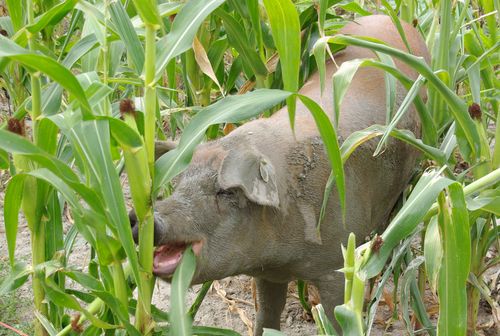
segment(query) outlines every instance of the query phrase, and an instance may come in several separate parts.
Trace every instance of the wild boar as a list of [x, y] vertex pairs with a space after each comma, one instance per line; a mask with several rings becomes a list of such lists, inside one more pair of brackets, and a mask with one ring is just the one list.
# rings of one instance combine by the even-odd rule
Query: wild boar
[[[334, 307], [343, 301], [343, 274], [336, 272], [343, 264], [340, 243], [346, 243], [350, 231], [363, 238], [384, 225], [399, 196], [406, 187], [416, 163], [418, 153], [407, 145], [397, 140], [390, 140], [385, 151], [376, 158], [373, 154], [377, 140], [368, 141], [358, 148], [345, 163], [346, 197], [346, 222], [344, 227], [337, 192], [331, 193], [319, 240], [316, 229], [325, 187], [331, 168], [315, 123], [305, 106], [297, 103], [295, 137], [290, 128], [287, 109], [283, 108], [271, 117], [248, 122], [223, 138], [199, 145], [188, 168], [180, 175], [174, 192], [168, 199], [157, 202], [155, 212], [155, 238], [154, 273], [161, 278], [170, 279], [186, 247], [191, 243], [197, 256], [197, 266], [193, 284], [240, 274], [251, 275], [256, 279], [258, 307], [255, 329], [255, 335], [261, 335], [264, 327], [280, 329], [280, 314], [284, 307], [288, 282], [297, 279], [307, 280], [317, 286], [324, 308], [332, 317]], [[342, 103], [338, 131], [341, 140], [353, 133], [374, 124], [386, 124], [384, 72], [373, 68], [362, 68], [357, 72]], [[374, 15], [358, 19], [344, 28], [341, 33], [374, 37], [402, 50], [407, 50], [390, 17]], [[321, 97], [319, 75], [315, 73], [299, 91], [322, 105], [323, 109], [331, 115], [333, 110], [331, 80], [326, 81], [325, 95]], [[416, 55], [428, 58], [426, 47], [418, 32], [408, 24], [402, 23], [412, 52]], [[372, 52], [364, 48], [348, 47], [334, 57], [338, 65], [351, 59], [375, 57]], [[421, 130], [417, 114], [412, 110], [398, 123], [398, 128], [410, 130], [418, 136]], [[415, 80], [418, 74], [403, 63], [396, 61], [398, 68]], [[402, 87], [398, 87], [396, 100], [398, 106], [407, 93]], [[327, 67], [327, 78], [331, 78], [337, 67], [331, 62]], [[171, 148], [170, 144], [159, 144], [157, 155]], [[131, 225], [136, 225], [135, 215], [131, 213]]]

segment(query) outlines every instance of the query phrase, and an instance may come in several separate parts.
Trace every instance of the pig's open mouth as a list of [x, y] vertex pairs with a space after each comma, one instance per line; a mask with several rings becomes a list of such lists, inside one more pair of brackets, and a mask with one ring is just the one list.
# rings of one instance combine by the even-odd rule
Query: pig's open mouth
[[180, 263], [183, 253], [189, 245], [192, 245], [193, 252], [198, 256], [201, 251], [202, 245], [202, 241], [198, 241], [194, 242], [174, 242], [163, 245], [156, 248], [154, 252], [153, 269], [153, 273], [158, 276], [172, 276], [178, 264]]

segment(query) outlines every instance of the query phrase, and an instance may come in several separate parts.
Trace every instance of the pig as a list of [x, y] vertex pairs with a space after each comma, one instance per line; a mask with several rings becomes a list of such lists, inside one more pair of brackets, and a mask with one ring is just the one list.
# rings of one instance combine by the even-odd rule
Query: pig
[[[314, 121], [306, 107], [297, 103], [295, 135], [292, 131], [286, 107], [269, 117], [250, 121], [223, 138], [198, 145], [189, 166], [177, 179], [175, 190], [170, 197], [155, 204], [155, 237], [154, 274], [169, 281], [187, 245], [192, 245], [198, 260], [193, 284], [245, 273], [255, 278], [258, 307], [256, 312], [255, 335], [261, 335], [264, 328], [280, 329], [280, 316], [285, 304], [288, 283], [296, 279], [306, 280], [317, 287], [326, 312], [333, 318], [334, 307], [343, 301], [343, 274], [337, 271], [344, 264], [340, 244], [345, 243], [350, 232], [354, 232], [360, 240], [386, 224], [392, 209], [411, 178], [419, 153], [400, 141], [391, 139], [383, 153], [375, 158], [373, 154], [377, 141], [371, 140], [358, 147], [345, 163], [346, 211], [344, 225], [338, 195], [335, 189], [329, 199], [326, 214], [318, 236], [316, 230], [325, 187], [331, 168], [320, 136]], [[375, 124], [386, 124], [384, 72], [373, 68], [361, 68], [355, 76], [343, 100], [338, 127], [340, 142], [354, 132]], [[373, 37], [401, 50], [407, 50], [390, 17], [374, 15], [360, 18], [344, 27], [341, 33]], [[319, 75], [315, 73], [299, 91], [319, 103], [330, 116], [333, 112], [331, 79], [326, 81], [325, 94], [321, 95]], [[428, 59], [427, 47], [414, 27], [402, 22], [412, 54]], [[338, 65], [351, 59], [375, 57], [371, 51], [356, 47], [348, 47], [336, 55], [335, 60]], [[419, 119], [413, 107], [400, 122], [398, 128], [410, 130], [418, 136], [421, 132]], [[402, 62], [395, 61], [397, 67], [413, 80], [418, 74]], [[156, 151], [159, 156], [173, 147], [173, 143], [158, 143]], [[334, 62], [327, 64], [327, 79], [331, 78], [337, 68]], [[397, 91], [397, 107], [407, 92], [400, 86]], [[131, 224], [137, 234], [136, 214], [130, 213]]]

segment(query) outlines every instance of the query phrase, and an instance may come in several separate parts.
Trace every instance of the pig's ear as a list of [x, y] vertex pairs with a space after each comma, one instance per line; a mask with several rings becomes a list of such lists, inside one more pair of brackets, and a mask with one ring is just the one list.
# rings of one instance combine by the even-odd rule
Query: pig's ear
[[246, 197], [250, 200], [261, 205], [268, 206], [279, 207], [279, 198], [276, 173], [274, 168], [270, 161], [263, 155], [255, 151], [237, 151], [233, 150], [223, 160], [218, 176], [218, 183], [222, 189], [237, 188], [242, 189]]
[[169, 140], [165, 141], [155, 141], [155, 160], [156, 160], [169, 151], [175, 149], [177, 146], [177, 142], [171, 141], [172, 140]]

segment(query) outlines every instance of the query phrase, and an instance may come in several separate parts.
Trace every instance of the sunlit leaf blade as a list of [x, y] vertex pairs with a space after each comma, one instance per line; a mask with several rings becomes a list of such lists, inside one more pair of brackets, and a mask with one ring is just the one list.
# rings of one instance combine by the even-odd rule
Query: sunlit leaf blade
[[21, 286], [28, 280], [28, 276], [32, 273], [32, 269], [25, 264], [21, 262], [16, 262], [11, 265], [10, 271], [7, 276], [1, 278], [0, 285], [0, 295], [2, 296], [9, 292], [13, 291]]
[[138, 261], [127, 212], [120, 182], [117, 173], [113, 164], [110, 152], [110, 132], [107, 120], [92, 120], [94, 121], [80, 122], [73, 126], [69, 131], [68, 136], [71, 140], [75, 148], [79, 148], [82, 154], [82, 158], [86, 160], [88, 171], [92, 176], [94, 187], [99, 188], [101, 194], [111, 221], [112, 226], [116, 231], [126, 253], [130, 263], [134, 277], [140, 287]]
[[46, 167], [58, 175], [64, 177], [65, 180], [77, 183], [79, 182], [77, 175], [64, 163], [55, 157], [45, 152], [26, 139], [10, 132], [0, 129], [0, 148], [14, 154], [22, 154], [39, 163], [44, 167]]
[[335, 317], [339, 324], [342, 329], [342, 335], [347, 336], [358, 336], [363, 335], [363, 327], [359, 324], [359, 319], [355, 311], [347, 304], [343, 304], [335, 307]]
[[144, 67], [145, 56], [144, 53], [144, 49], [124, 8], [120, 1], [110, 3], [110, 12], [111, 18], [117, 30], [117, 32], [124, 43], [130, 56], [131, 61], [134, 65], [137, 74], [141, 73]]
[[4, 218], [5, 230], [7, 242], [10, 264], [14, 266], [15, 258], [15, 254], [20, 208], [21, 208], [22, 196], [24, 189], [24, 177], [20, 177], [14, 176], [9, 183], [5, 192], [4, 205]]
[[365, 264], [361, 267], [360, 272], [362, 272], [367, 279], [376, 276], [383, 268], [394, 247], [403, 239], [412, 233], [424, 217], [442, 189], [453, 182], [446, 178], [441, 176], [439, 171], [426, 171], [422, 176], [404, 205], [381, 236], [383, 243], [377, 253], [372, 253]]
[[335, 120], [335, 124], [338, 125], [338, 121], [341, 113], [340, 109], [342, 101], [356, 72], [365, 60], [363, 59], [355, 59], [342, 63], [339, 69], [335, 73], [332, 78], [333, 98], [333, 109]]
[[38, 319], [45, 329], [46, 332], [51, 336], [57, 336], [57, 331], [52, 324], [46, 317], [35, 310], [34, 313], [37, 319]]
[[345, 183], [343, 166], [336, 131], [327, 115], [318, 104], [311, 99], [303, 95], [299, 95], [299, 98], [309, 110], [313, 116], [327, 152], [333, 172], [334, 172], [335, 182], [337, 186], [343, 217], [345, 216]]
[[316, 324], [321, 335], [337, 335], [337, 334], [332, 324], [329, 320], [325, 311], [324, 310], [323, 305], [319, 304], [312, 308], [312, 312], [313, 318]]
[[23, 7], [23, 3], [25, 2], [18, 0], [6, 0], [6, 3], [9, 11], [9, 15], [11, 19], [13, 26], [14, 30], [16, 31], [20, 30], [23, 26], [24, 22]]
[[30, 33], [34, 34], [41, 31], [43, 29], [48, 25], [54, 25], [61, 21], [75, 6], [78, 2], [78, 0], [68, 0], [53, 7], [47, 11], [37, 18], [33, 24], [26, 26], [26, 28]]
[[203, 139], [206, 129], [211, 125], [226, 122], [233, 123], [241, 121], [258, 115], [265, 110], [272, 107], [286, 99], [291, 93], [286, 91], [261, 89], [241, 96], [228, 96], [214, 104], [205, 108], [198, 112], [185, 129], [177, 148], [164, 155], [156, 162], [155, 167], [156, 174], [154, 184], [154, 191], [157, 192], [160, 187], [169, 181], [179, 173], [186, 168], [189, 163], [196, 145]]
[[187, 290], [191, 284], [192, 278], [194, 274], [196, 265], [196, 258], [191, 246], [184, 251], [182, 259], [173, 276], [171, 288], [171, 308], [170, 313], [171, 331], [171, 335], [192, 335], [192, 323], [187, 313], [187, 309], [185, 299], [187, 292]]
[[[156, 69], [155, 80], [159, 79], [170, 60], [191, 48], [195, 34], [200, 26], [207, 16], [224, 2], [224, 0], [190, 0], [180, 11], [175, 18], [170, 33], [157, 42]], [[137, 0], [134, 2], [141, 2]]]
[[193, 326], [192, 329], [193, 335], [214, 336], [242, 336], [238, 332], [228, 329], [219, 328], [202, 326]]
[[68, 69], [61, 65], [56, 61], [46, 56], [39, 54], [35, 54], [19, 46], [10, 40], [0, 35], [0, 57], [6, 57], [21, 63], [31, 69], [39, 71], [46, 74], [52, 79], [57, 82], [78, 100], [82, 105], [84, 113], [88, 116], [92, 115], [90, 106], [83, 90], [76, 78]]
[[378, 144], [376, 149], [374, 155], [378, 155], [383, 149], [389, 137], [392, 130], [396, 127], [399, 122], [403, 117], [410, 107], [413, 101], [419, 93], [421, 88], [424, 83], [424, 77], [419, 76], [410, 90], [401, 103], [398, 110], [388, 125]]
[[427, 227], [425, 236], [424, 247], [425, 267], [427, 276], [429, 280], [429, 284], [431, 289], [435, 292], [437, 291], [437, 287], [439, 272], [441, 266], [443, 253], [441, 236], [439, 232], [439, 228], [436, 217], [433, 217], [429, 223]]
[[64, 293], [59, 287], [55, 285], [52, 281], [46, 280], [42, 284], [46, 293], [50, 300], [59, 306], [65, 307], [84, 314], [86, 318], [90, 320], [92, 324], [100, 328], [111, 329], [116, 328], [117, 326], [106, 322], [96, 317], [81, 306], [74, 296]]
[[449, 193], [449, 200], [446, 199], [443, 192], [439, 200], [440, 211], [438, 215], [439, 226], [442, 234], [443, 252], [443, 256], [441, 268], [439, 275], [439, 282], [438, 289], [440, 312], [438, 322], [438, 334], [445, 335], [466, 335], [467, 329], [467, 294], [466, 287], [471, 259], [470, 232], [468, 216], [463, 189], [459, 183], [453, 183], [448, 187]]
[[214, 13], [219, 16], [223, 21], [224, 26], [227, 32], [229, 43], [236, 49], [243, 60], [252, 70], [256, 76], [265, 76], [268, 72], [266, 67], [257, 52], [252, 46], [249, 41], [245, 31], [243, 30], [243, 26], [239, 22], [226, 12], [222, 10], [219, 10]]
[[[283, 80], [284, 89], [295, 93], [299, 87], [300, 53], [301, 48], [300, 33], [300, 22], [297, 10], [291, 0], [263, 0], [272, 30], [273, 39], [279, 54]], [[287, 98], [288, 111], [290, 118], [290, 124], [294, 129], [295, 111], [295, 96]]]
[[140, 16], [144, 23], [154, 25], [158, 25], [158, 26], [162, 25], [161, 19], [159, 14], [156, 0], [132, 0]]

